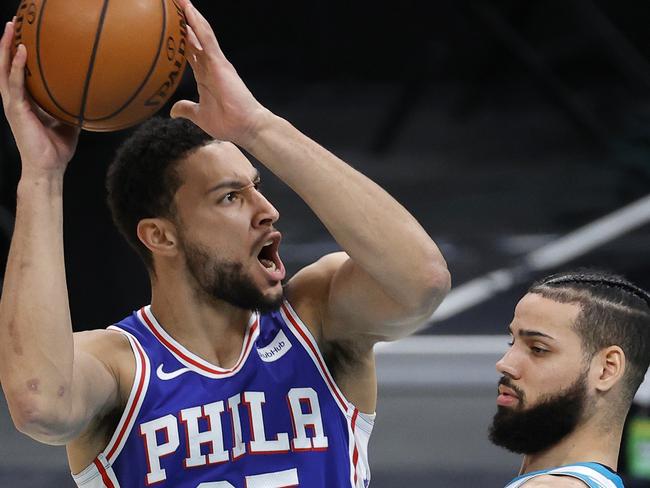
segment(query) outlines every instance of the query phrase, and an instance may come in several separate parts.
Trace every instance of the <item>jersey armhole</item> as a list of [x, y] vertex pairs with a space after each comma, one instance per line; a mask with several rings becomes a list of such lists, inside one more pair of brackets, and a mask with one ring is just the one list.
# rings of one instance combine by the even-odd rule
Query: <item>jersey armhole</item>
[[134, 379], [128, 399], [117, 426], [108, 444], [102, 453], [111, 466], [120, 453], [132, 429], [147, 392], [149, 384], [151, 373], [150, 361], [139, 341], [130, 333], [116, 326], [111, 326], [107, 328], [116, 331], [125, 335], [129, 341], [134, 355], [135, 363], [135, 372]]
[[331, 394], [342, 411], [346, 416], [351, 417], [354, 413], [354, 411], [358, 412], [358, 418], [363, 420], [360, 423], [366, 431], [370, 432], [374, 423], [375, 413], [370, 414], [368, 413], [359, 412], [355, 405], [347, 399], [336, 383], [326, 363], [316, 340], [309, 329], [300, 318], [287, 300], [284, 300], [280, 312], [285, 323], [295, 338], [299, 341], [314, 363], [324, 380]]
[[150, 376], [150, 362], [138, 340], [130, 333], [116, 326], [109, 326], [107, 329], [124, 334], [128, 340], [134, 355], [135, 363], [135, 370], [134, 379], [128, 399], [117, 426], [109, 442], [105, 448], [90, 465], [77, 474], [72, 473], [72, 477], [78, 487], [83, 488], [119, 488], [119, 483], [113, 471], [112, 466], [122, 449], [135, 422], [148, 388]]

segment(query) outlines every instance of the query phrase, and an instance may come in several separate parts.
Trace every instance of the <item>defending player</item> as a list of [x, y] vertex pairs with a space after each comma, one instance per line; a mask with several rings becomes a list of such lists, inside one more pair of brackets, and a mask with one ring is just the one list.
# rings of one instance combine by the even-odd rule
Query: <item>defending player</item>
[[621, 488], [623, 484], [616, 472], [619, 451], [625, 418], [635, 393], [642, 381], [650, 363], [650, 295], [622, 277], [598, 272], [575, 272], [554, 275], [533, 284], [516, 308], [514, 318], [510, 325], [511, 347], [497, 364], [497, 369], [502, 375], [498, 389], [498, 411], [490, 428], [490, 438], [495, 444], [524, 455], [520, 476], [511, 481], [506, 488], [563, 487]]
[[[450, 287], [448, 270], [438, 248], [411, 215], [379, 187], [258, 103], [224, 56], [206, 19], [186, 0], [181, 3], [191, 27], [188, 57], [199, 87], [200, 103], [180, 102], [172, 110], [173, 116], [190, 119], [206, 132], [183, 120], [149, 122], [125, 144], [108, 174], [109, 199], [116, 224], [144, 259], [152, 281], [152, 303], [107, 330], [72, 334], [63, 257], [62, 218], [63, 174], [75, 150], [78, 133], [32, 110], [24, 92], [25, 47], [9, 60], [14, 25], [8, 24], [0, 48], [0, 92], [21, 155], [23, 170], [18, 190], [16, 223], [0, 306], [0, 377], [16, 427], [41, 442], [67, 445], [70, 465], [80, 488], [162, 486], [201, 488], [304, 486], [310, 488], [365, 487], [370, 479], [366, 453], [377, 393], [372, 345], [412, 333], [432, 313]], [[345, 252], [328, 255], [296, 274], [283, 289], [284, 268], [279, 256], [280, 235], [274, 228], [278, 213], [259, 191], [259, 175], [236, 146], [246, 149], [297, 193], [326, 226]]]

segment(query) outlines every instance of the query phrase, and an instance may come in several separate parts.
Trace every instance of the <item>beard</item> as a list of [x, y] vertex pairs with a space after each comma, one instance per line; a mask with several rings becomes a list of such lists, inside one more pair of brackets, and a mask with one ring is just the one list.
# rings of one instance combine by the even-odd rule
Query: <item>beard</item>
[[519, 405], [514, 408], [499, 406], [489, 429], [489, 438], [493, 444], [519, 454], [532, 454], [544, 451], [555, 445], [569, 434], [574, 431], [582, 418], [586, 409], [587, 397], [587, 388], [586, 371], [572, 385], [557, 394], [544, 397], [535, 405], [525, 409], [525, 396], [522, 391], [511, 385], [509, 377], [502, 377], [499, 383], [513, 389], [519, 397]]
[[253, 280], [243, 269], [242, 263], [217, 258], [202, 246], [181, 239], [185, 255], [188, 272], [194, 280], [198, 293], [211, 299], [221, 300], [241, 309], [255, 311], [262, 313], [268, 313], [279, 309], [283, 300], [283, 293], [273, 297], [266, 297], [256, 286]]

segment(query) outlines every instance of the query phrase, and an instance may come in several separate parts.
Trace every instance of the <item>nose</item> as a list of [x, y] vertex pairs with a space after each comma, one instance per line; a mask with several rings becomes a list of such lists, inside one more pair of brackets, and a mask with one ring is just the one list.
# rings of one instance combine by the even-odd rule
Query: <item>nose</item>
[[520, 379], [520, 369], [517, 363], [516, 358], [516, 354], [512, 347], [496, 362], [496, 371], [502, 375], [507, 376], [513, 379]]
[[253, 197], [253, 202], [255, 210], [252, 223], [254, 227], [258, 227], [271, 226], [279, 219], [280, 215], [277, 209], [258, 191], [252, 191]]

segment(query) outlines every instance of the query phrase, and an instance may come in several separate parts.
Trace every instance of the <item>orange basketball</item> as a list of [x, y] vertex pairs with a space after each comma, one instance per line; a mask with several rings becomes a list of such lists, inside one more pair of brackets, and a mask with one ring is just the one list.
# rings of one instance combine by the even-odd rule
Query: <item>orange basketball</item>
[[177, 88], [184, 70], [187, 29], [184, 14], [173, 0], [22, 0], [17, 13], [14, 49], [21, 43], [27, 47], [26, 87], [33, 98], [47, 113], [62, 121], [92, 131], [112, 131], [126, 128], [145, 120], [161, 108]]

